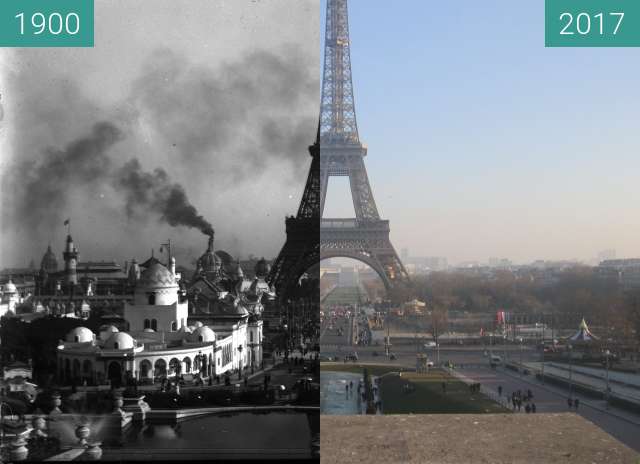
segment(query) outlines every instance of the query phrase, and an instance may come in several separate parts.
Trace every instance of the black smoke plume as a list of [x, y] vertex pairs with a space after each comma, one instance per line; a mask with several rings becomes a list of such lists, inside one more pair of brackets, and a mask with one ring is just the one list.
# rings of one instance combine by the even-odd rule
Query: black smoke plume
[[172, 183], [167, 173], [162, 168], [156, 168], [152, 173], [143, 171], [138, 160], [134, 158], [116, 171], [115, 178], [115, 186], [125, 192], [126, 210], [128, 217], [135, 217], [146, 211], [150, 211], [159, 215], [161, 219], [173, 226], [183, 226], [195, 228], [207, 235], [213, 235], [213, 226], [198, 213], [196, 209], [190, 202], [182, 186], [176, 183]]
[[37, 227], [47, 223], [53, 217], [59, 219], [61, 210], [66, 206], [70, 189], [85, 188], [109, 173], [113, 162], [108, 155], [109, 148], [124, 138], [122, 132], [110, 122], [101, 122], [94, 125], [90, 133], [70, 143], [63, 149], [46, 149], [38, 161], [31, 160], [23, 161], [17, 164], [14, 172], [20, 173], [20, 177], [13, 178], [13, 187], [24, 193], [15, 197], [15, 211], [23, 211], [22, 218], [28, 227]]

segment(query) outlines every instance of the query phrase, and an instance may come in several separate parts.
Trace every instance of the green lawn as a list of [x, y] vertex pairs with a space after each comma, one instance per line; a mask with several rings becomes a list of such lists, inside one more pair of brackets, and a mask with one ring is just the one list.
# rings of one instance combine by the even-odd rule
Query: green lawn
[[[363, 368], [367, 367], [371, 375], [382, 376], [381, 387], [384, 414], [469, 413], [504, 413], [509, 411], [480, 393], [471, 394], [467, 385], [443, 371], [435, 369], [426, 374], [418, 374], [414, 372], [402, 372], [400, 377], [397, 372], [399, 368], [395, 366], [348, 364], [323, 364], [322, 369], [334, 371], [361, 373]], [[446, 382], [446, 395], [442, 390], [442, 382]], [[406, 391], [405, 385], [413, 387], [412, 391]]]
[[[427, 374], [405, 373], [401, 375], [391, 374], [382, 377], [381, 391], [385, 414], [456, 413], [500, 413], [509, 411], [480, 393], [470, 393], [469, 386], [441, 371], [433, 370]], [[413, 391], [407, 392], [403, 389], [407, 385], [413, 386]], [[442, 382], [446, 382], [446, 394], [442, 390]]]

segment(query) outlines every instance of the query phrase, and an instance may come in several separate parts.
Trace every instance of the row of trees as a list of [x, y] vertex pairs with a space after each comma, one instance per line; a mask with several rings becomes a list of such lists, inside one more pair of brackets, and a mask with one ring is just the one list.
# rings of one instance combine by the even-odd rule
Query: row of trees
[[393, 288], [387, 297], [396, 304], [416, 298], [427, 303], [428, 314], [416, 324], [441, 332], [446, 330], [448, 317], [452, 311], [475, 314], [494, 314], [500, 310], [531, 316], [530, 320], [538, 320], [553, 324], [558, 328], [575, 328], [583, 316], [593, 326], [598, 328], [601, 335], [636, 340], [640, 343], [640, 289], [626, 291], [614, 280], [602, 278], [593, 267], [577, 266], [572, 268], [550, 272], [532, 271], [528, 272], [496, 271], [490, 274], [471, 274], [464, 272], [436, 272], [426, 275], [413, 277], [411, 286]]

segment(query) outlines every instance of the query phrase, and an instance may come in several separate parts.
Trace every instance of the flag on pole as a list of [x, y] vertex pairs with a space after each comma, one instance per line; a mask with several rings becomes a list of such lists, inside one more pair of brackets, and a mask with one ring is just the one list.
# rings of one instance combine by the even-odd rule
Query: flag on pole
[[69, 217], [68, 220], [67, 218], [64, 222], [64, 225], [69, 225], [70, 221]]

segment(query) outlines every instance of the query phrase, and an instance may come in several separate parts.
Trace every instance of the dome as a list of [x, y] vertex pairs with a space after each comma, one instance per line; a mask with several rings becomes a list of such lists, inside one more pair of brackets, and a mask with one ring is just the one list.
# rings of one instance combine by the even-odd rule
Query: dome
[[55, 255], [52, 251], [50, 245], [49, 245], [41, 261], [41, 269], [47, 271], [45, 272], [51, 273], [57, 271], [58, 267], [58, 263]]
[[94, 336], [93, 332], [89, 329], [85, 327], [76, 327], [68, 333], [66, 338], [68, 342], [77, 343], [86, 343], [94, 341]]
[[186, 333], [192, 333], [193, 329], [192, 327], [182, 326], [179, 330], [179, 332]]
[[4, 294], [13, 294], [17, 293], [17, 288], [10, 278], [8, 282], [4, 285], [3, 290]]
[[200, 328], [204, 326], [203, 322], [197, 321], [192, 325], [196, 328]]
[[163, 265], [159, 263], [154, 263], [142, 273], [139, 284], [139, 286], [148, 289], [177, 287], [177, 282], [174, 275]]
[[144, 332], [149, 333], [155, 333], [155, 330], [151, 328], [146, 328], [142, 331]]
[[191, 335], [192, 341], [203, 342], [214, 342], [216, 338], [215, 339], [215, 334], [213, 330], [206, 326], [203, 326], [196, 329]]
[[264, 258], [262, 258], [256, 263], [255, 270], [255, 275], [259, 277], [263, 277], [267, 276], [270, 271], [270, 268], [268, 264]]
[[124, 350], [131, 349], [135, 347], [135, 341], [128, 333], [124, 332], [114, 333], [105, 343], [105, 348], [108, 349]]
[[197, 260], [197, 267], [201, 269], [205, 272], [217, 272], [221, 269], [222, 261], [219, 256], [216, 255], [213, 250], [213, 236], [210, 236], [207, 249], [203, 255]]
[[105, 324], [100, 327], [100, 332], [107, 332], [114, 333], [119, 332], [119, 329], [113, 325]]

